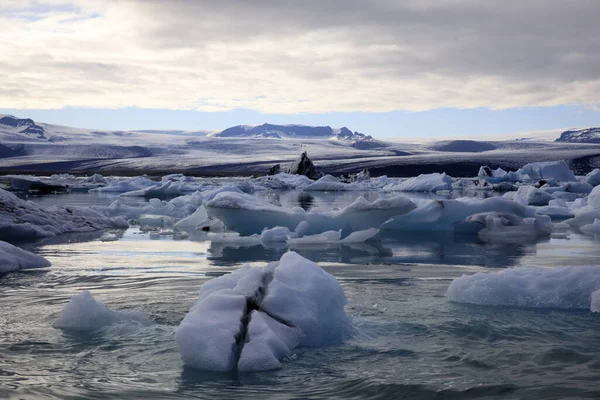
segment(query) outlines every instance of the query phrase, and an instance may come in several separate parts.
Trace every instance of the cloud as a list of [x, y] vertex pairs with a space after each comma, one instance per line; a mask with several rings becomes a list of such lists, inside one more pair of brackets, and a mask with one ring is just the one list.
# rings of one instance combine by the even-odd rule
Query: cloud
[[296, 1], [292, 0], [152, 1], [72, 2], [58, 1], [44, 2], [8, 2], [0, 5], [0, 46], [3, 50], [0, 65], [0, 108], [59, 108], [70, 106], [105, 108], [129, 107], [191, 109], [209, 111], [245, 108], [270, 113], [297, 113], [301, 112], [423, 110], [445, 107], [466, 108], [480, 107], [501, 108], [573, 104], [600, 105], [600, 25], [596, 21], [600, 11], [600, 3], [593, 0], [559, 1], [530, 0], [493, 2], [476, 0], [369, 1], [358, 0]]

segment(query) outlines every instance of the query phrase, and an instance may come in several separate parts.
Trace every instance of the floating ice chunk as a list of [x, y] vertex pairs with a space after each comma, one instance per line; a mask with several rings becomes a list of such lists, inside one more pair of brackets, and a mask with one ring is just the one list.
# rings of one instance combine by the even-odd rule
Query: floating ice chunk
[[379, 233], [379, 229], [375, 228], [368, 228], [370, 229], [359, 231], [353, 232], [349, 235], [338, 242], [342, 243], [362, 243], [370, 239]]
[[107, 186], [93, 189], [89, 192], [112, 193], [123, 193], [138, 190], [152, 186], [158, 183], [145, 177], [133, 177], [135, 178], [117, 179], [113, 179]]
[[568, 224], [572, 227], [581, 228], [581, 227], [589, 224], [593, 224], [595, 219], [600, 219], [600, 209], [596, 209], [589, 206], [585, 206], [577, 209], [573, 209], [575, 216], [572, 218], [563, 221]]
[[544, 191], [539, 189], [532, 186], [520, 186], [515, 195], [519, 196], [526, 201], [529, 205], [538, 206], [544, 206], [548, 205], [551, 200], [555, 197]]
[[550, 217], [543, 215], [539, 215], [534, 218], [522, 218], [512, 214], [493, 212], [488, 212], [471, 215], [466, 220], [467, 223], [484, 225], [485, 227], [478, 231], [478, 236], [483, 240], [487, 242], [506, 243], [517, 243], [526, 240], [531, 240], [541, 236], [547, 236], [551, 234], [552, 230], [552, 225]]
[[422, 174], [416, 177], [410, 178], [402, 182], [394, 188], [395, 190], [409, 192], [432, 192], [444, 190], [452, 190], [452, 178], [444, 173], [433, 173], [431, 174]]
[[569, 168], [564, 160], [559, 161], [545, 162], [539, 162], [527, 164], [521, 168], [515, 173], [518, 175], [527, 175], [534, 180], [547, 180], [563, 182], [576, 181], [575, 175]]
[[117, 227], [114, 221], [89, 208], [72, 206], [66, 207], [43, 207], [33, 202], [23, 200], [0, 188], [0, 239], [13, 241], [20, 240], [33, 240], [37, 238], [58, 235], [63, 233], [86, 232]]
[[339, 243], [342, 235], [341, 229], [337, 231], [329, 231], [323, 232], [319, 234], [310, 235], [306, 235], [302, 237], [296, 238], [289, 238], [287, 242], [291, 245], [312, 244], [326, 244]]
[[594, 208], [599, 209], [600, 209], [600, 185], [595, 187], [589, 195], [587, 201], [588, 205], [589, 205]]
[[481, 200], [467, 197], [449, 200], [435, 200], [427, 201], [419, 207], [403, 215], [395, 216], [381, 226], [381, 229], [408, 231], [449, 231], [474, 233], [472, 224], [464, 223], [467, 217], [474, 214], [486, 212], [500, 212], [517, 215], [522, 218], [535, 216], [535, 211], [533, 207], [527, 207], [507, 199], [495, 197]]
[[182, 188], [183, 182], [175, 182], [168, 180], [159, 184], [155, 184], [149, 187], [128, 192], [122, 193], [121, 196], [128, 197], [135, 197], [158, 198], [174, 197], [183, 195]]
[[580, 229], [584, 234], [591, 235], [600, 235], [600, 219], [596, 218], [592, 224], [587, 224], [581, 227]]
[[305, 235], [309, 228], [310, 227], [308, 222], [304, 221], [301, 221], [296, 227], [294, 231], [295, 236], [297, 237], [301, 237]]
[[284, 173], [280, 173], [275, 175], [256, 178], [250, 182], [258, 189], [267, 189], [288, 190], [301, 189], [313, 183], [314, 181], [304, 175], [299, 175]]
[[570, 208], [562, 206], [557, 206], [550, 205], [536, 208], [536, 213], [539, 215], [546, 215], [556, 220], [572, 218], [574, 217], [574, 213]]
[[209, 215], [222, 221], [228, 229], [236, 231], [243, 235], [248, 235], [260, 233], [266, 228], [272, 228], [276, 226], [286, 227], [291, 230], [296, 228], [303, 221], [309, 223], [304, 234], [315, 234], [330, 230], [341, 230], [347, 234], [351, 232], [379, 226], [393, 216], [401, 215], [415, 208], [414, 202], [402, 196], [398, 196], [388, 199], [377, 199], [371, 203], [362, 197], [357, 198], [355, 202], [341, 210], [328, 212], [316, 211], [306, 212], [300, 208], [288, 209], [271, 204], [263, 200], [246, 194], [222, 193], [206, 204]]
[[542, 268], [514, 268], [492, 273], [478, 273], [471, 275], [465, 275], [453, 280], [448, 289], [446, 295], [451, 301], [484, 305], [537, 308], [590, 309], [591, 294], [600, 289], [600, 266], [570, 266], [568, 267]]
[[585, 176], [584, 181], [593, 186], [597, 186], [600, 185], [600, 169], [595, 169], [589, 173]]
[[45, 268], [50, 266], [50, 262], [43, 257], [2, 241], [0, 241], [0, 274], [24, 269]]
[[95, 300], [89, 291], [84, 291], [79, 294], [72, 297], [68, 303], [63, 308], [60, 315], [53, 325], [54, 328], [66, 330], [89, 331], [98, 329], [118, 323], [127, 322], [134, 322], [145, 325], [151, 324], [151, 320], [140, 312], [132, 311], [114, 311], [108, 308], [103, 304]]
[[174, 226], [175, 229], [186, 231], [195, 231], [211, 224], [205, 207], [202, 204], [193, 214], [189, 216], [178, 221]]
[[286, 227], [278, 226], [270, 229], [265, 229], [262, 233], [260, 237], [261, 242], [266, 243], [284, 243], [291, 237], [296, 235], [293, 233]]
[[349, 189], [349, 185], [345, 183], [341, 182], [336, 178], [330, 175], [325, 175], [314, 182], [306, 186], [303, 190], [308, 191], [341, 191]]
[[116, 227], [120, 229], [125, 229], [129, 228], [129, 224], [124, 218], [120, 217], [113, 217], [112, 220], [115, 226]]
[[184, 364], [195, 368], [214, 371], [253, 371], [280, 367], [280, 360], [291, 352], [297, 345], [312, 346], [340, 344], [348, 330], [348, 319], [343, 308], [346, 302], [343, 290], [336, 279], [311, 262], [292, 252], [285, 253], [278, 263], [271, 263], [265, 269], [245, 266], [227, 275], [207, 281], [201, 288], [197, 302], [190, 310], [176, 330], [176, 339]]

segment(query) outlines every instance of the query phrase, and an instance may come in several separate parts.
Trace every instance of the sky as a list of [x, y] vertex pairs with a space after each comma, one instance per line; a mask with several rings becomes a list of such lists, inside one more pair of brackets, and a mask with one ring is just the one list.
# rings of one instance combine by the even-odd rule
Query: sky
[[69, 126], [102, 129], [152, 129], [219, 130], [233, 125], [269, 123], [344, 126], [381, 138], [507, 133], [600, 125], [600, 11], [599, 0], [512, 1], [456, 0], [278, 0], [196, 0], [30, 1], [4, 0], [0, 2], [0, 113]]

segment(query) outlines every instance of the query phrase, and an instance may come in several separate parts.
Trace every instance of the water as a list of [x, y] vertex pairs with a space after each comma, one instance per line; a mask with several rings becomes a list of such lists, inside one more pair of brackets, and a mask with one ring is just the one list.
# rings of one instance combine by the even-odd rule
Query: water
[[[315, 261], [340, 281], [348, 298], [347, 312], [352, 318], [357, 334], [341, 346], [317, 349], [298, 349], [287, 358], [281, 370], [247, 374], [213, 374], [183, 367], [174, 339], [174, 330], [194, 302], [201, 284], [209, 279], [231, 271], [248, 261], [258, 266], [279, 258], [287, 248], [258, 246], [235, 248], [212, 245], [208, 242], [174, 241], [170, 236], [153, 241], [133, 227], [123, 234], [103, 233], [87, 236], [68, 236], [30, 246], [54, 264], [49, 270], [16, 273], [0, 276], [0, 398], [81, 398], [104, 399], [143, 398], [414, 398], [423, 399], [470, 398], [575, 399], [600, 397], [600, 317], [587, 311], [542, 310], [476, 306], [448, 302], [444, 295], [451, 280], [465, 273], [516, 266], [599, 265], [600, 255], [599, 243], [576, 234], [523, 245], [492, 245], [447, 235], [422, 235], [384, 236], [378, 241], [349, 246], [300, 247], [293, 250]], [[133, 324], [116, 325], [90, 334], [68, 334], [52, 328], [52, 324], [71, 295], [89, 289], [97, 299], [116, 310], [139, 310], [155, 321], [150, 327]], [[339, 207], [353, 200], [351, 194], [313, 196], [312, 204], [298, 198], [296, 193], [268, 193], [281, 203], [317, 207]], [[99, 201], [92, 195], [43, 196], [34, 201], [67, 204], [90, 204]]]

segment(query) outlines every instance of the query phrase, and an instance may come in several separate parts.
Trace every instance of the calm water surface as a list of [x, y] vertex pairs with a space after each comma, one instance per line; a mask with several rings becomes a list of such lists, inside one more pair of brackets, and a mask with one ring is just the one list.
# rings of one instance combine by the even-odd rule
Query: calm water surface
[[[491, 245], [465, 238], [443, 235], [388, 235], [364, 244], [293, 248], [302, 255], [317, 262], [343, 284], [348, 300], [347, 310], [356, 329], [355, 335], [341, 346], [317, 349], [297, 349], [279, 370], [248, 374], [218, 374], [201, 372], [183, 367], [174, 339], [174, 330], [197, 298], [198, 290], [205, 281], [233, 270], [247, 262], [260, 266], [279, 258], [287, 247], [223, 247], [206, 242], [176, 241], [168, 236], [153, 241], [133, 227], [121, 234], [109, 232], [84, 236], [70, 236], [30, 246], [53, 263], [51, 269], [0, 275], [0, 398], [122, 399], [127, 398], [405, 398], [426, 399], [485, 398], [531, 399], [600, 398], [600, 317], [587, 311], [540, 310], [476, 306], [448, 302], [444, 294], [451, 280], [463, 274], [517, 266], [600, 265], [600, 243], [576, 234], [523, 245]], [[140, 310], [155, 322], [149, 326], [122, 324], [85, 334], [69, 334], [52, 328], [52, 324], [72, 295], [88, 289], [100, 301], [115, 310]], [[357, 194], [330, 195], [318, 194], [301, 200], [297, 192], [264, 194], [285, 205], [332, 208], [350, 203]], [[108, 204], [115, 198], [79, 194], [31, 198], [45, 204]]]

